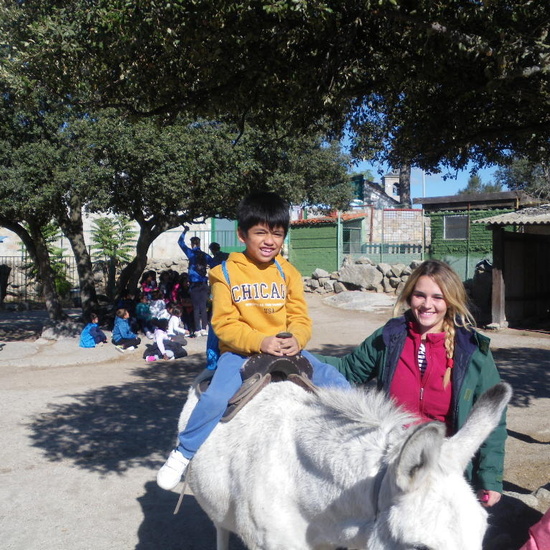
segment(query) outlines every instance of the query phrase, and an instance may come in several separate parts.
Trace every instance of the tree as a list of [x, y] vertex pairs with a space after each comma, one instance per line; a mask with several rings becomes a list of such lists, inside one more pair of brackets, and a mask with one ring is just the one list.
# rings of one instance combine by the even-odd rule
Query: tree
[[502, 191], [503, 185], [497, 181], [493, 183], [483, 183], [479, 175], [474, 173], [469, 178], [466, 187], [462, 189], [457, 192], [458, 195], [463, 194], [472, 194], [493, 193]]
[[[0, 125], [2, 132], [0, 143], [0, 208], [1, 224], [17, 233], [23, 241], [37, 267], [46, 292], [50, 287], [55, 291], [55, 284], [47, 281], [52, 275], [47, 249], [38, 256], [29, 246], [29, 241], [37, 237], [54, 220], [69, 241], [76, 260], [83, 306], [86, 311], [97, 305], [91, 262], [84, 238], [82, 217], [84, 205], [91, 201], [99, 202], [108, 200], [97, 184], [96, 172], [101, 169], [94, 160], [94, 150], [89, 139], [93, 120], [73, 106], [51, 99], [39, 88], [26, 95], [18, 95], [4, 83], [0, 111]], [[59, 320], [63, 316], [58, 296], [46, 296], [46, 304], [52, 306], [49, 313], [52, 320]], [[33, 235], [22, 236], [28, 228], [33, 228]], [[7, 222], [22, 226], [16, 228], [8, 227]], [[45, 243], [34, 242], [34, 246], [44, 247]]]
[[[296, 138], [253, 130], [242, 137], [236, 126], [220, 122], [192, 121], [177, 117], [171, 119], [150, 117], [133, 122], [116, 110], [82, 111], [77, 106], [53, 100], [40, 88], [27, 95], [17, 94], [5, 86], [0, 121], [4, 133], [0, 145], [1, 166], [0, 173], [0, 223], [12, 230], [11, 224], [25, 222], [37, 232], [55, 219], [69, 240], [77, 262], [83, 307], [86, 312], [97, 305], [91, 260], [84, 238], [82, 217], [85, 210], [93, 213], [122, 215], [137, 222], [140, 227], [134, 259], [122, 271], [118, 286], [121, 291], [135, 288], [147, 261], [147, 250], [156, 237], [168, 229], [214, 216], [232, 216], [239, 198], [252, 189], [273, 188], [292, 201], [320, 202], [339, 207], [349, 202], [349, 189], [344, 180], [348, 161], [337, 146], [328, 144], [319, 138]], [[45, 263], [40, 269], [43, 279], [53, 275]], [[57, 319], [61, 310], [52, 306], [51, 317]], [[60, 300], [52, 296], [46, 302], [53, 304]], [[21, 236], [24, 231], [22, 227], [13, 230]], [[26, 235], [25, 245], [32, 241], [32, 236]], [[45, 261], [47, 251], [39, 257]]]
[[346, 207], [351, 199], [351, 189], [347, 182], [348, 159], [337, 144], [328, 144], [319, 137], [298, 138], [264, 132], [254, 128], [241, 136], [236, 125], [219, 122], [191, 121], [179, 116], [167, 124], [147, 118], [131, 123], [116, 112], [105, 113], [98, 125], [97, 143], [101, 143], [102, 166], [109, 172], [110, 198], [109, 212], [137, 221], [139, 228], [134, 258], [121, 272], [117, 285], [117, 294], [135, 290], [147, 262], [147, 251], [155, 238], [168, 229], [202, 221], [211, 217], [234, 217], [239, 200], [252, 190], [267, 189], [276, 191], [294, 204], [324, 204], [339, 208]]
[[[54, 279], [55, 287], [57, 292], [61, 298], [66, 298], [70, 291], [72, 286], [71, 282], [67, 278], [68, 265], [64, 258], [66, 251], [67, 250], [56, 245], [60, 238], [61, 234], [58, 226], [54, 225], [53, 223], [49, 223], [46, 227], [42, 228], [41, 232], [44, 238], [47, 248]], [[32, 262], [24, 266], [27, 272], [27, 276], [39, 282], [42, 280], [36, 264]]]
[[119, 216], [114, 218], [110, 217], [105, 217], [99, 218], [93, 223], [92, 232], [92, 237], [93, 241], [92, 248], [96, 250], [103, 259], [107, 267], [107, 281], [106, 288], [108, 297], [113, 299], [113, 290], [115, 286], [116, 272], [122, 265], [131, 261], [133, 252], [135, 245], [135, 232], [132, 228], [130, 220]]
[[39, 82], [72, 101], [117, 105], [134, 113], [172, 115], [178, 111], [211, 119], [230, 113], [243, 130], [249, 117], [266, 129], [289, 124], [301, 131], [322, 125], [338, 135], [346, 128], [351, 132], [354, 155], [359, 158], [377, 159], [398, 167], [403, 161], [433, 172], [444, 166], [459, 170], [472, 160], [478, 167], [505, 161], [514, 153], [536, 160], [546, 157], [550, 135], [548, 38], [550, 27], [550, 5], [546, 2], [473, 2], [469, 0], [421, 1], [397, 0], [244, 0], [236, 3], [219, 0], [190, 0], [141, 2], [68, 0], [40, 0], [5, 3], [0, 24], [9, 46], [4, 71], [18, 87]]
[[525, 158], [515, 158], [510, 165], [504, 166], [497, 169], [494, 176], [496, 181], [512, 190], [520, 190], [545, 200], [550, 199], [550, 165], [546, 162], [533, 162]]

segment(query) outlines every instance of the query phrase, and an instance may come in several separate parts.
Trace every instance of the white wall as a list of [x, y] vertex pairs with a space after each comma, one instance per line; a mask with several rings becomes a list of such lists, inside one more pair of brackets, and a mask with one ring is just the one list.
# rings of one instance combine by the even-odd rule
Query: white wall
[[[183, 229], [181, 226], [165, 232], [158, 237], [152, 244], [149, 249], [148, 254], [149, 259], [181, 258], [182, 253], [177, 243], [177, 241]], [[20, 257], [22, 254], [22, 243], [18, 236], [14, 233], [4, 228], [0, 227], [0, 236], [7, 237], [0, 245], [0, 256], [13, 256]], [[202, 239], [201, 248], [207, 251], [210, 241], [209, 232], [211, 228], [210, 219], [204, 224], [190, 225], [190, 235], [192, 236], [194, 231], [205, 231], [209, 233], [199, 233]], [[84, 219], [84, 237], [86, 244], [90, 247], [92, 243], [91, 234], [92, 222], [98, 216], [89, 216]], [[68, 240], [63, 237], [56, 245], [66, 250], [65, 255], [71, 255], [72, 253]], [[135, 222], [135, 231], [139, 231], [139, 226]]]

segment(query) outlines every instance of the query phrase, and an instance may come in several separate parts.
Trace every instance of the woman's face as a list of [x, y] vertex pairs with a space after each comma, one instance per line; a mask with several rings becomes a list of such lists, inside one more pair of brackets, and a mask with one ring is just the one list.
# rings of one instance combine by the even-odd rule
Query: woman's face
[[443, 323], [447, 310], [447, 305], [442, 290], [432, 278], [426, 275], [419, 278], [411, 295], [410, 300], [410, 308], [418, 324], [420, 333], [423, 335], [429, 333], [443, 332]]

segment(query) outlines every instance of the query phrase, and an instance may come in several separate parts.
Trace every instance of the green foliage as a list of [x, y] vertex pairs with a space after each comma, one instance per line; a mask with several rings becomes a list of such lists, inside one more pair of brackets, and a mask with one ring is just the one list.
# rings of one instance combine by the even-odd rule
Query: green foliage
[[92, 238], [93, 240], [92, 249], [99, 251], [99, 255], [103, 260], [113, 262], [117, 266], [130, 261], [133, 256], [134, 248], [135, 250], [136, 233], [132, 228], [131, 221], [121, 216], [114, 217], [104, 217], [96, 219], [93, 223], [92, 228]]
[[457, 192], [458, 195], [465, 194], [479, 194], [499, 192], [503, 191], [503, 183], [497, 181], [493, 183], [483, 183], [479, 175], [477, 174], [472, 174], [468, 180], [466, 187], [462, 189]]
[[[101, 161], [109, 187], [109, 209], [137, 220], [155, 220], [156, 225], [165, 224], [164, 229], [210, 217], [233, 217], [237, 205], [241, 198], [253, 189], [273, 189], [295, 204], [315, 204], [322, 201], [337, 208], [349, 204], [350, 196], [346, 181], [346, 174], [349, 161], [337, 144], [328, 144], [318, 136], [298, 138], [260, 130], [252, 126], [243, 136], [234, 124], [221, 122], [193, 121], [178, 116], [169, 123], [149, 118], [129, 121], [113, 110], [100, 114], [97, 126], [97, 141], [101, 143]], [[96, 207], [90, 203], [89, 207], [92, 211]]]
[[[60, 297], [65, 298], [68, 296], [70, 291], [73, 286], [67, 277], [67, 272], [69, 267], [65, 259], [66, 249], [55, 245], [59, 242], [62, 236], [58, 226], [53, 223], [49, 223], [41, 230], [46, 243], [50, 259], [50, 264], [53, 275], [54, 284]], [[23, 265], [23, 269], [27, 272], [29, 279], [34, 281], [43, 282], [43, 278], [37, 265], [33, 261]]]
[[303, 131], [324, 126], [340, 136], [345, 128], [351, 135], [355, 157], [384, 160], [392, 167], [407, 162], [433, 172], [442, 166], [463, 169], [471, 160], [478, 166], [502, 162], [515, 153], [536, 160], [547, 159], [550, 136], [549, 46], [550, 6], [548, 2], [393, 0], [244, 0], [237, 2], [218, 0], [135, 1], [119, 0], [38, 0], [31, 2], [6, 2], [1, 10], [0, 25], [5, 38], [3, 76], [16, 88], [43, 83], [62, 97], [91, 105], [115, 105], [132, 113], [167, 115], [184, 111], [189, 118], [219, 119], [228, 113], [243, 131], [249, 119], [262, 128], [292, 128]]
[[531, 161], [526, 158], [515, 158], [510, 164], [499, 168], [495, 173], [495, 180], [505, 186], [512, 190], [520, 190], [537, 197], [546, 200], [550, 199], [550, 166], [548, 162], [535, 162]]

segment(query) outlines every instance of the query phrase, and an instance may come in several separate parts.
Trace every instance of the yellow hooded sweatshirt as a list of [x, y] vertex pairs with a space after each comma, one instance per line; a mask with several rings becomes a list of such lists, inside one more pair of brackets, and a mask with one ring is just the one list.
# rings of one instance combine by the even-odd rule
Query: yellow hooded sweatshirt
[[293, 334], [303, 350], [311, 336], [312, 324], [308, 314], [301, 275], [289, 262], [278, 254], [277, 260], [285, 274], [284, 278], [273, 261], [266, 264], [254, 262], [243, 253], [233, 252], [225, 263], [231, 284], [228, 284], [221, 265], [214, 267], [210, 272], [209, 279], [212, 290], [213, 303], [212, 326], [220, 341], [219, 346], [222, 353], [228, 351], [242, 355], [260, 353], [261, 343], [266, 336], [273, 336], [282, 331], [287, 331]]

